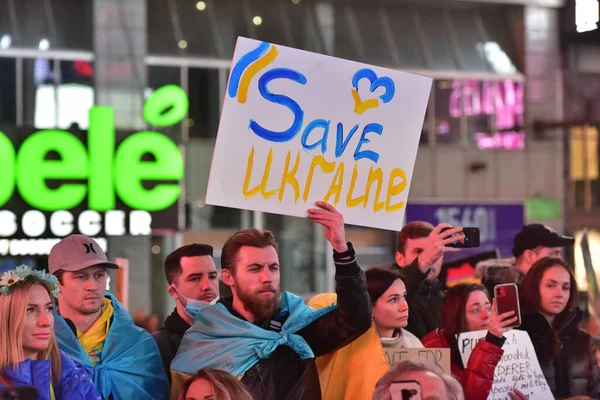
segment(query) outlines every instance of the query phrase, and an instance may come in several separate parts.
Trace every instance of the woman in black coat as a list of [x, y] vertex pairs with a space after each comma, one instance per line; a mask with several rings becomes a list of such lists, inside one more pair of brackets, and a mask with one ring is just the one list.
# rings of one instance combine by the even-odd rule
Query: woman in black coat
[[577, 307], [577, 287], [574, 275], [570, 268], [563, 260], [556, 258], [543, 258], [534, 264], [521, 283], [520, 292], [521, 305], [523, 312], [521, 329], [527, 331], [533, 343], [541, 367], [553, 395], [558, 399], [581, 395], [586, 395], [596, 398], [600, 398], [600, 372], [595, 357], [595, 346], [589, 334], [577, 327], [582, 317], [581, 312]]

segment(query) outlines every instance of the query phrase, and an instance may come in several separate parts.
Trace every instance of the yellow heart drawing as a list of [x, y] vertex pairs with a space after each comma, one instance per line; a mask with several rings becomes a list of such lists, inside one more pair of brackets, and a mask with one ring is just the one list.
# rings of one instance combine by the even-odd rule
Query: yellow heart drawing
[[354, 112], [360, 115], [369, 109], [373, 108], [377, 108], [379, 104], [379, 99], [370, 99], [362, 101], [358, 92], [353, 88], [351, 89], [354, 102]]

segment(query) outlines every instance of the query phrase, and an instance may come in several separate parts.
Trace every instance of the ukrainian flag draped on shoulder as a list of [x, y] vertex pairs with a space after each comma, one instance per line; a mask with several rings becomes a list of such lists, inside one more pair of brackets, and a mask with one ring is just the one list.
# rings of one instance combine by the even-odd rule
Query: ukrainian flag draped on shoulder
[[[367, 399], [371, 398], [378, 380], [389, 370], [390, 366], [383, 349], [380, 338], [373, 322], [370, 329], [354, 341], [343, 348], [320, 357], [316, 359], [323, 400], [346, 400]], [[328, 293], [315, 296], [307, 304], [316, 309], [328, 306], [336, 303], [337, 297], [335, 293]]]
[[315, 310], [305, 305], [302, 298], [288, 292], [282, 292], [280, 315], [289, 315], [283, 324], [280, 332], [266, 330], [249, 322], [232, 315], [222, 303], [204, 308], [196, 316], [194, 324], [185, 334], [176, 356], [171, 364], [171, 370], [188, 374], [192, 374], [203, 368], [215, 368], [224, 370], [237, 377], [242, 375], [261, 359], [267, 359], [280, 345], [286, 345], [292, 348], [302, 359], [314, 358], [314, 353], [304, 338], [296, 333], [313, 322], [330, 312], [335, 306]]
[[136, 326], [127, 312], [108, 290], [104, 296], [110, 299], [115, 312], [101, 355], [101, 361], [94, 366], [90, 361], [87, 354], [75, 335], [64, 319], [55, 313], [55, 331], [60, 349], [66, 353], [73, 359], [94, 371], [93, 379], [97, 390], [105, 399], [111, 396], [115, 400], [146, 399], [162, 400], [168, 397], [168, 383], [164, 370], [159, 350], [152, 336], [146, 331]]

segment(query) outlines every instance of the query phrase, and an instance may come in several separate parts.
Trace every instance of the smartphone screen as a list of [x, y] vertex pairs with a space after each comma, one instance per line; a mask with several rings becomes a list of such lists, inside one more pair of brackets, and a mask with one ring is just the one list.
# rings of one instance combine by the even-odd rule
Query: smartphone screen
[[[479, 228], [475, 227], [463, 227], [462, 233], [464, 234], [465, 238], [462, 240], [453, 243], [447, 244], [448, 247], [461, 248], [471, 248], [480, 246], [480, 232]], [[443, 232], [452, 228], [445, 228], [440, 232]]]
[[496, 285], [494, 289], [496, 302], [496, 310], [498, 315], [511, 311], [513, 311], [518, 318], [516, 322], [510, 325], [510, 327], [518, 327], [521, 323], [520, 306], [519, 302], [518, 289], [516, 284], [512, 283], [513, 284], [506, 284]]
[[408, 380], [404, 381], [393, 381], [390, 387], [391, 400], [422, 400], [421, 386], [419, 382], [414, 380]]

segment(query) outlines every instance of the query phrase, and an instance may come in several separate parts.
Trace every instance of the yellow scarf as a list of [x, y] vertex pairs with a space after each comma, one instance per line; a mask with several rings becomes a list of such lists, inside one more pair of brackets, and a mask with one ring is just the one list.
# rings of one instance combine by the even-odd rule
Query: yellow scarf
[[[380, 338], [373, 323], [369, 330], [350, 344], [336, 351], [317, 358], [316, 363], [318, 370], [323, 400], [345, 400], [368, 399], [372, 397], [376, 384], [381, 377], [389, 370], [390, 366], [383, 349]], [[314, 297], [308, 302], [308, 306], [318, 309], [328, 306], [336, 302], [337, 298], [335, 294], [322, 294]]]
[[55, 394], [54, 392], [52, 382], [50, 385], [50, 399], [52, 400], [56, 400]]
[[77, 338], [84, 349], [93, 365], [101, 361], [101, 355], [110, 327], [110, 321], [114, 313], [114, 308], [110, 299], [103, 298], [102, 313], [100, 317], [89, 330], [85, 334], [77, 330]]

